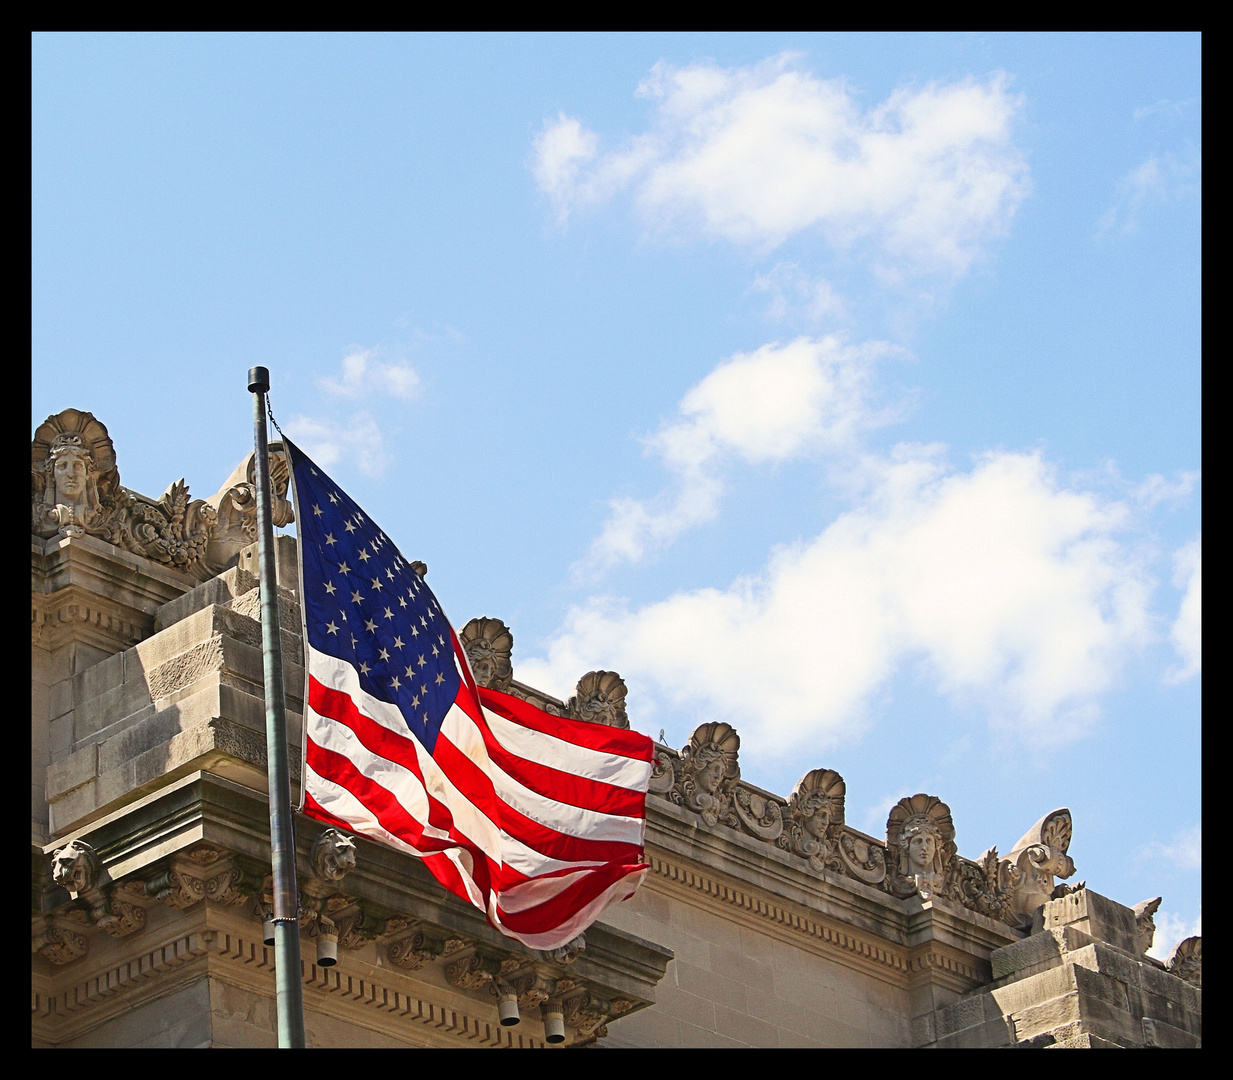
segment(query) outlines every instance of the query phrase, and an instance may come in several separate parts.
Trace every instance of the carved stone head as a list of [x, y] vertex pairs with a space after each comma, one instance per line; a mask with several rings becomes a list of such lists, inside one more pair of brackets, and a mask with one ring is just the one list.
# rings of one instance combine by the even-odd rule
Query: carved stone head
[[832, 825], [842, 825], [844, 821], [844, 806], [846, 786], [841, 776], [833, 770], [815, 769], [806, 774], [797, 784], [790, 798], [789, 812], [793, 822], [801, 827], [803, 831], [816, 840], [824, 839]]
[[325, 830], [314, 844], [311, 855], [315, 876], [324, 881], [341, 881], [356, 865], [357, 852], [354, 840], [335, 829], [331, 828]]
[[460, 637], [478, 686], [504, 691], [508, 688], [512, 680], [512, 668], [511, 659], [513, 639], [508, 627], [499, 619], [485, 617], [470, 620], [462, 629]]
[[739, 736], [730, 725], [718, 721], [701, 725], [696, 729], [681, 754], [680, 780], [672, 798], [698, 812], [706, 823], [713, 826], [722, 818], [731, 818], [732, 788], [740, 775], [737, 757], [740, 743]]
[[1139, 955], [1145, 955], [1152, 947], [1156, 926], [1153, 916], [1158, 910], [1162, 902], [1162, 897], [1155, 897], [1135, 905], [1133, 909], [1135, 914], [1137, 942]]
[[630, 727], [625, 706], [627, 691], [626, 684], [616, 672], [594, 671], [586, 674], [578, 681], [575, 695], [567, 702], [569, 715], [576, 719], [622, 729]]
[[918, 794], [901, 800], [891, 811], [887, 823], [887, 846], [898, 857], [898, 891], [910, 894], [910, 884], [926, 899], [942, 891], [956, 853], [953, 823], [948, 806], [936, 797], [924, 794]]
[[98, 882], [100, 863], [97, 855], [89, 845], [77, 839], [54, 852], [51, 859], [53, 879], [57, 885], [69, 891], [74, 897], [95, 887]]
[[89, 413], [69, 409], [49, 417], [37, 430], [32, 445], [34, 533], [42, 536], [79, 535], [87, 528], [100, 525], [100, 504], [118, 488], [114, 449], [104, 426]]

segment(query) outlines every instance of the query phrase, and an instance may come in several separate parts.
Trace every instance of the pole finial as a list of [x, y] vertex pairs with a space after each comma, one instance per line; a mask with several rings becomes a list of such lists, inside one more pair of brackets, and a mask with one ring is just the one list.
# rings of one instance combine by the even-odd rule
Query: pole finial
[[248, 390], [253, 393], [266, 393], [270, 389], [269, 372], [267, 368], [260, 366], [256, 366], [249, 369], [248, 386]]

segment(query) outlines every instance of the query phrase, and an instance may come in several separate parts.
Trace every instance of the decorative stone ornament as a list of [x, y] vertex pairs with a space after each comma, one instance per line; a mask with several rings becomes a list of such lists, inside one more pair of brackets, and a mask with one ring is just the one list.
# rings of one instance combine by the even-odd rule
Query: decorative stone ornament
[[1075, 867], [1067, 852], [1072, 834], [1072, 821], [1069, 809], [1061, 808], [1043, 816], [1016, 844], [1007, 857], [1008, 862], [1018, 871], [1019, 877], [1013, 888], [1010, 900], [1012, 910], [1022, 926], [1029, 925], [1036, 909], [1051, 898], [1055, 889], [1054, 876], [1068, 879], [1075, 871]]
[[739, 736], [729, 724], [711, 721], [696, 728], [681, 755], [680, 777], [671, 794], [673, 801], [698, 813], [706, 824], [713, 827], [720, 822], [737, 828], [738, 820], [732, 808], [732, 789], [740, 775], [737, 757], [740, 744]]
[[948, 806], [936, 797], [922, 793], [903, 799], [891, 810], [887, 823], [887, 848], [897, 862], [896, 873], [888, 877], [887, 884], [892, 893], [904, 897], [917, 893], [924, 901], [946, 894], [948, 881], [953, 869], [956, 852], [953, 823]]
[[785, 833], [778, 840], [779, 846], [807, 859], [815, 873], [828, 869], [842, 872], [843, 862], [837, 850], [836, 835], [844, 823], [845, 781], [836, 771], [828, 769], [813, 769], [800, 779], [791, 794], [787, 809], [788, 822]]
[[324, 831], [315, 842], [311, 852], [311, 859], [314, 874], [319, 880], [334, 882], [341, 881], [356, 865], [357, 850], [354, 840], [333, 827]]
[[1162, 901], [1162, 897], [1155, 897], [1135, 905], [1133, 909], [1135, 916], [1138, 953], [1141, 957], [1148, 952], [1152, 946], [1156, 927], [1153, 916], [1158, 911]]
[[[69, 409], [49, 417], [37, 430], [32, 445], [32, 534], [45, 539], [89, 535], [204, 582], [234, 564], [241, 550], [256, 540], [255, 464], [250, 453], [220, 490], [208, 500], [191, 499], [184, 479], [173, 482], [156, 502], [120, 485], [113, 445], [103, 424], [87, 412]], [[289, 524], [293, 516], [287, 494], [289, 470], [279, 442], [271, 444], [272, 516], [275, 525]]]
[[1175, 947], [1168, 960], [1166, 966], [1170, 972], [1196, 988], [1201, 990], [1201, 936], [1192, 936], [1183, 940]]
[[572, 718], [622, 729], [630, 728], [625, 706], [627, 691], [626, 685], [618, 673], [606, 671], [591, 671], [582, 676], [577, 683], [575, 695], [568, 700], [567, 707], [568, 715]]
[[499, 619], [485, 617], [470, 620], [462, 629], [460, 638], [478, 686], [506, 692], [512, 680], [512, 667], [511, 660], [513, 637], [508, 627]]
[[76, 900], [81, 894], [94, 889], [99, 882], [101, 863], [94, 849], [82, 840], [74, 840], [65, 846], [54, 851], [51, 858], [53, 880], [56, 884], [69, 891], [71, 897]]

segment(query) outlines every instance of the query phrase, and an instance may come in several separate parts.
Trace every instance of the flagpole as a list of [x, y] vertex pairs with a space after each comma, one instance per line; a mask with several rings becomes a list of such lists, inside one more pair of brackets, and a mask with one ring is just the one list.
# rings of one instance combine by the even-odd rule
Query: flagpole
[[294, 833], [291, 806], [285, 704], [271, 500], [265, 396], [270, 386], [268, 368], [252, 367], [249, 373], [248, 389], [253, 395], [260, 591], [263, 650], [274, 916], [277, 1028], [279, 1048], [305, 1048]]

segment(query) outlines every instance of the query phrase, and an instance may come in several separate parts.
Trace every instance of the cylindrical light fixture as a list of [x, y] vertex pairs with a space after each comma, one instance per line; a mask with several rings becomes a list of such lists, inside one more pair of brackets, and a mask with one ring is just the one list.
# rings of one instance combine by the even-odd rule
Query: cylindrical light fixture
[[275, 924], [273, 911], [266, 915], [263, 924], [263, 944], [272, 948], [275, 944]]
[[337, 926], [332, 922], [322, 919], [319, 923], [319, 931], [317, 939], [317, 964], [322, 967], [330, 967], [337, 964], [338, 948], [338, 933]]
[[516, 991], [510, 984], [500, 981], [495, 985], [498, 998], [498, 1009], [499, 1021], [502, 1026], [513, 1026], [520, 1023], [520, 1015]]
[[557, 1000], [550, 1000], [544, 1004], [543, 1009], [544, 1024], [547, 1044], [559, 1044], [565, 1041], [565, 1029], [562, 1003]]

